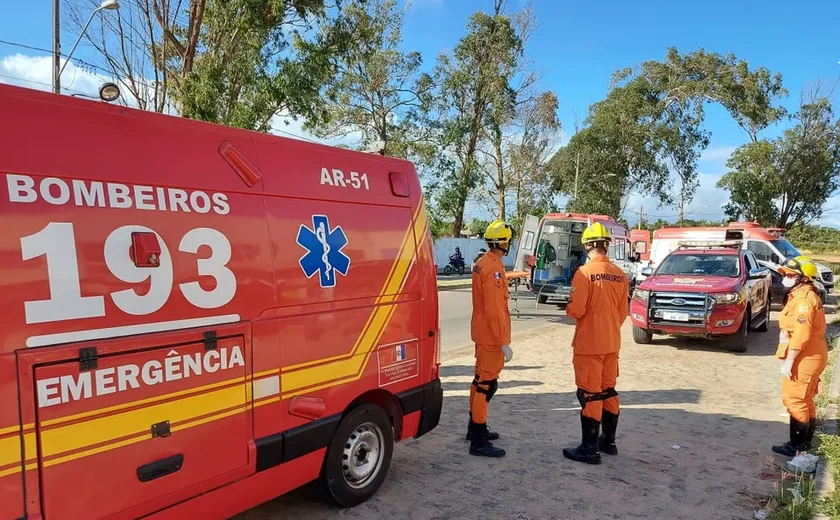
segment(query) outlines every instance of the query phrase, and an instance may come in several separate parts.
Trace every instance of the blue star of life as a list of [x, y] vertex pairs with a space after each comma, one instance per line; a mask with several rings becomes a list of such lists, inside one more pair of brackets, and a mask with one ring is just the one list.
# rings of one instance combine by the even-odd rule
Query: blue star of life
[[341, 226], [331, 229], [328, 217], [324, 215], [312, 215], [312, 229], [301, 224], [297, 237], [297, 243], [307, 251], [300, 259], [299, 263], [306, 277], [310, 278], [318, 273], [321, 288], [331, 288], [336, 286], [336, 272], [346, 277], [350, 264], [350, 258], [341, 250], [349, 243]]

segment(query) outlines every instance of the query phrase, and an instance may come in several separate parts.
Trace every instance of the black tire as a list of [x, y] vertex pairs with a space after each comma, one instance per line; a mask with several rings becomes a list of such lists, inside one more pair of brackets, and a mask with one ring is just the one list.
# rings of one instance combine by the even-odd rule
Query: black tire
[[652, 341], [653, 333], [648, 330], [634, 325], [632, 330], [634, 342], [638, 344], [650, 344]]
[[747, 349], [747, 339], [749, 327], [748, 325], [751, 309], [748, 308], [740, 326], [736, 333], [727, 338], [727, 349], [731, 352], [745, 352]]
[[[353, 507], [366, 501], [376, 494], [387, 476], [393, 454], [394, 436], [390, 418], [380, 407], [370, 404], [364, 404], [351, 409], [338, 425], [327, 451], [320, 477], [321, 486], [330, 500], [342, 507]], [[360, 465], [373, 464], [372, 468], [359, 468], [354, 472], [347, 462], [354, 460], [365, 462]], [[376, 460], [370, 460], [372, 455], [376, 456]]]
[[769, 330], [769, 326], [771, 306], [771, 300], [772, 299], [768, 298], [765, 308], [764, 313], [764, 318], [763, 322], [760, 326], [756, 328], [756, 332], [766, 332]]
[[548, 299], [548, 296], [546, 295], [539, 295], [537, 299], [539, 304], [543, 304], [547, 303]]
[[465, 271], [465, 267], [463, 266], [461, 266], [457, 268], [458, 275], [463, 275]]
[[444, 267], [444, 275], [448, 275], [447, 276], [452, 274], [452, 267], [449, 265], [448, 265]]

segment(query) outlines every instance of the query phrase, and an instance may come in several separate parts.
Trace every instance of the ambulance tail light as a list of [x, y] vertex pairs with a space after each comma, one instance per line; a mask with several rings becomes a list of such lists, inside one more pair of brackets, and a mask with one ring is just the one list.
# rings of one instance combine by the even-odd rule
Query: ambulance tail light
[[435, 351], [434, 366], [432, 372], [432, 380], [439, 378], [440, 372], [440, 364], [441, 342], [441, 337], [440, 330], [439, 327], [436, 331]]

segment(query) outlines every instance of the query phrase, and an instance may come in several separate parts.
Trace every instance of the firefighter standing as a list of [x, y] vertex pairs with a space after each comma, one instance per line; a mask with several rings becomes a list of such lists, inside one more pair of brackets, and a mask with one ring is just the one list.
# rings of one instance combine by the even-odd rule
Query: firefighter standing
[[821, 375], [827, 364], [826, 319], [820, 297], [813, 283], [819, 273], [817, 267], [808, 257], [800, 256], [788, 259], [778, 270], [784, 275], [783, 285], [790, 290], [788, 300], [779, 319], [780, 341], [776, 354], [780, 361], [782, 401], [789, 414], [789, 441], [771, 448], [775, 452], [792, 458], [798, 450], [803, 451], [810, 449], [816, 425], [816, 410], [814, 400], [817, 393]]
[[[580, 417], [582, 432], [582, 443], [577, 447], [563, 449], [564, 456], [572, 460], [594, 464], [601, 464], [600, 451], [616, 456], [615, 434], [619, 415], [619, 399], [615, 387], [618, 375], [619, 352], [621, 340], [620, 329], [628, 314], [628, 300], [629, 288], [626, 274], [606, 257], [611, 237], [603, 223], [595, 222], [583, 231], [582, 240], [589, 260], [577, 270], [572, 281], [572, 293], [567, 308], [567, 315], [576, 319], [575, 333], [573, 341], [573, 361], [577, 397], [582, 407]], [[599, 437], [599, 431], [603, 424], [603, 434]]]
[[477, 456], [500, 457], [505, 455], [505, 450], [494, 446], [490, 441], [499, 438], [498, 434], [487, 428], [488, 405], [498, 388], [498, 379], [506, 361], [510, 361], [512, 354], [510, 347], [511, 333], [510, 315], [508, 305], [509, 294], [502, 257], [507, 255], [513, 235], [512, 227], [500, 220], [496, 220], [489, 225], [484, 234], [484, 238], [490, 250], [474, 263], [472, 274], [472, 306], [471, 336], [475, 346], [475, 376], [470, 389], [470, 416], [467, 439], [471, 441], [469, 453]]

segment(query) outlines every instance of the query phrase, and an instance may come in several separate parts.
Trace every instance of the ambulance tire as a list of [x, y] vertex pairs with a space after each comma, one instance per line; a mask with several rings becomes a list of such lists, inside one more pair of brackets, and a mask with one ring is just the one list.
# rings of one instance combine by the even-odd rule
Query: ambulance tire
[[[375, 495], [387, 476], [392, 458], [394, 445], [394, 435], [390, 418], [382, 408], [372, 404], [362, 404], [350, 409], [337, 427], [327, 451], [322, 468], [320, 479], [323, 490], [331, 501], [342, 507], [352, 507], [365, 502]], [[351, 466], [346, 463], [354, 459], [362, 465]]]
[[635, 343], [640, 344], [651, 344], [653, 335], [649, 330], [641, 328], [642, 327], [633, 326], [632, 331], [633, 338]]

